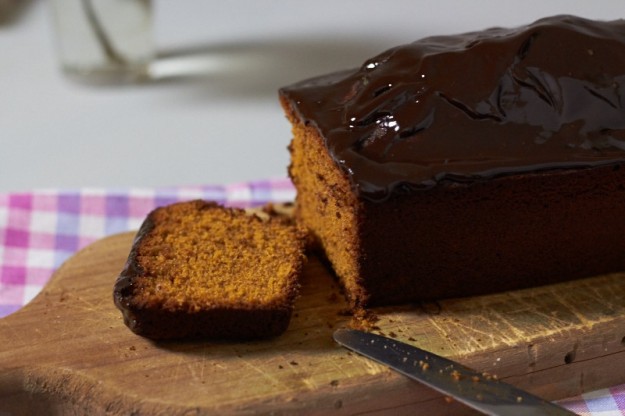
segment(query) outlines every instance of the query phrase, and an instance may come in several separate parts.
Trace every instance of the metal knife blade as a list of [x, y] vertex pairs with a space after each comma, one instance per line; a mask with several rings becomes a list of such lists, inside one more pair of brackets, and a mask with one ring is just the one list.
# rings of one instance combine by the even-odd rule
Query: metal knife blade
[[387, 366], [444, 394], [488, 415], [508, 416], [531, 415], [575, 415], [565, 409], [506, 383], [445, 358], [396, 340], [378, 335], [361, 331], [348, 329], [339, 329], [334, 334], [335, 341], [347, 348]]

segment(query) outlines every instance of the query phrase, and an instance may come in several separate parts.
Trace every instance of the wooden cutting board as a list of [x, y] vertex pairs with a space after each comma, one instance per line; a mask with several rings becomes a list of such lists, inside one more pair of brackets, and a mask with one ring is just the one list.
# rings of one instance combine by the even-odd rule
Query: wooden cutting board
[[[0, 321], [0, 414], [131, 414], [140, 415], [271, 414], [354, 414], [386, 412], [392, 414], [459, 414], [469, 410], [423, 386], [337, 346], [332, 339], [334, 329], [349, 325], [351, 318], [344, 313], [346, 305], [329, 272], [313, 257], [306, 267], [301, 296], [288, 332], [273, 340], [243, 343], [209, 342], [177, 342], [155, 343], [132, 334], [125, 326], [112, 301], [112, 286], [126, 258], [134, 234], [122, 234], [106, 238], [81, 251], [61, 267], [44, 290], [29, 305]], [[557, 399], [625, 382], [625, 274], [614, 274], [556, 285], [474, 298], [450, 300], [428, 304], [376, 309], [378, 331], [459, 361], [478, 370], [485, 371], [548, 399]]]

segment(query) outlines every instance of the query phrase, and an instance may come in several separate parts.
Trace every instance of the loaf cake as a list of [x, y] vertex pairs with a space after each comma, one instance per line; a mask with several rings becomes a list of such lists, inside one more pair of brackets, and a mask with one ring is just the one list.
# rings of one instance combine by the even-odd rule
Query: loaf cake
[[516, 29], [496, 28], [458, 35], [430, 37], [391, 49], [368, 60], [359, 68], [313, 78], [280, 89], [280, 100], [293, 131], [289, 172], [297, 190], [296, 217], [317, 238], [353, 306], [373, 306], [490, 293], [625, 270], [625, 20], [600, 22], [572, 16], [553, 16]]
[[128, 259], [114, 287], [114, 302], [123, 313], [126, 325], [137, 334], [153, 339], [195, 338], [244, 339], [271, 337], [284, 332], [288, 326], [299, 287], [298, 278], [303, 266], [305, 233], [275, 215], [266, 215], [264, 219], [239, 209], [225, 208], [215, 203], [197, 200], [179, 203], [156, 209], [148, 215], [135, 237]]

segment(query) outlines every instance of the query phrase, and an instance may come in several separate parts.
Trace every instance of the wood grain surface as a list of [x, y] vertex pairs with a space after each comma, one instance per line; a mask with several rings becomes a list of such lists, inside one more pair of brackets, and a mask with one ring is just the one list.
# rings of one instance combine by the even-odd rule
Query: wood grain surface
[[[296, 304], [296, 312], [286, 334], [271, 340], [241, 343], [213, 342], [178, 342], [156, 343], [135, 335], [126, 328], [112, 300], [112, 286], [128, 254], [133, 234], [122, 234], [106, 238], [81, 251], [61, 267], [44, 290], [29, 305], [0, 321], [0, 414], [75, 414], [196, 415], [219, 414], [454, 414], [471, 413], [466, 408], [425, 387], [336, 345], [331, 338], [334, 329], [350, 325], [351, 317], [344, 314], [347, 306], [330, 273], [313, 256], [306, 267], [302, 293]], [[451, 358], [480, 371], [485, 371], [548, 399], [557, 399], [625, 382], [625, 274], [613, 274], [550, 286], [473, 298], [448, 300], [435, 303], [376, 309], [378, 332]]]

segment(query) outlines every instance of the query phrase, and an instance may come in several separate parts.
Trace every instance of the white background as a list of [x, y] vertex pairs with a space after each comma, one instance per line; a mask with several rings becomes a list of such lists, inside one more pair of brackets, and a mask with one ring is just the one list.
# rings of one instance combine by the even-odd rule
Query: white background
[[286, 176], [290, 128], [279, 107], [276, 90], [281, 86], [322, 73], [360, 65], [362, 61], [390, 47], [429, 35], [454, 33], [496, 26], [518, 26], [549, 15], [565, 13], [600, 19], [625, 18], [624, 0], [601, 1], [573, 0], [476, 1], [354, 0], [234, 0], [224, 1], [194, 0], [155, 0], [155, 39], [159, 54], [194, 53], [213, 66], [200, 76], [184, 77], [137, 86], [93, 87], [68, 80], [59, 70], [54, 33], [49, 6], [44, 0], [17, 0], [29, 3], [15, 20], [0, 25], [0, 192], [30, 190], [35, 188], [118, 187], [217, 184]]

